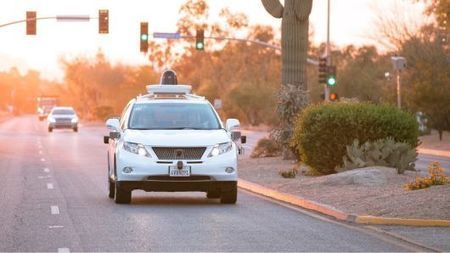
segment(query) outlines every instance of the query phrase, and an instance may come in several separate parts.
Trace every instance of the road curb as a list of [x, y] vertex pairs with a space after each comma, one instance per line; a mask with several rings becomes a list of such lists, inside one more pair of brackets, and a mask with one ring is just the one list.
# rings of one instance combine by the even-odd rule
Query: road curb
[[298, 197], [293, 195], [280, 192], [274, 190], [251, 182], [239, 178], [238, 184], [238, 188], [239, 187], [248, 191], [262, 195], [273, 199], [300, 207], [333, 217], [338, 220], [347, 221], [354, 221], [356, 217], [345, 213], [332, 207], [309, 200]]
[[238, 187], [245, 190], [289, 204], [306, 209], [329, 216], [333, 217], [338, 220], [360, 224], [369, 225], [395, 225], [410, 226], [433, 227], [450, 227], [450, 220], [420, 219], [389, 218], [373, 216], [357, 215], [349, 214], [330, 206], [310, 200], [289, 194], [280, 192], [239, 178]]
[[422, 148], [418, 148], [417, 150], [419, 154], [431, 155], [435, 156], [450, 157], [450, 151], [439, 150], [431, 149]]

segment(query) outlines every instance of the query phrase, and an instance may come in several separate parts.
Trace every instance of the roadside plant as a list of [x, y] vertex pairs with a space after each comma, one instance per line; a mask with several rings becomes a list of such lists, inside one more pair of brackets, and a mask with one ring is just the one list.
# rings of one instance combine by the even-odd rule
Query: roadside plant
[[406, 143], [398, 142], [391, 138], [382, 139], [372, 142], [368, 141], [360, 145], [359, 141], [355, 139], [353, 144], [347, 146], [346, 149], [347, 153], [343, 158], [343, 167], [338, 170], [341, 171], [373, 166], [383, 166], [392, 167], [397, 169], [398, 174], [403, 174], [406, 170], [415, 171], [415, 162], [417, 159], [417, 154], [416, 150]]
[[280, 156], [281, 154], [281, 148], [280, 146], [275, 140], [267, 138], [264, 138], [259, 140], [256, 146], [253, 150], [251, 154], [251, 158], [272, 157]]
[[[298, 115], [293, 136], [290, 143], [291, 147], [300, 155], [299, 159], [307, 165], [313, 170], [322, 174], [329, 174], [336, 173], [336, 168], [342, 168], [344, 164], [343, 158], [347, 153], [347, 146], [352, 145], [355, 139], [360, 143], [373, 142], [382, 139], [390, 138], [397, 143], [404, 143], [409, 145], [409, 147], [400, 145], [390, 157], [404, 158], [399, 165], [394, 165], [402, 170], [408, 167], [410, 158], [406, 159], [405, 153], [409, 154], [409, 150], [414, 149], [418, 144], [418, 125], [414, 116], [391, 105], [379, 105], [368, 103], [348, 102], [320, 104], [308, 106], [305, 110]], [[358, 164], [358, 160], [353, 162]]]
[[280, 171], [279, 174], [281, 176], [284, 178], [295, 178], [298, 173], [298, 169], [295, 167], [292, 168], [284, 171]]
[[433, 162], [429, 165], [428, 170], [428, 176], [426, 177], [417, 177], [414, 181], [409, 183], [404, 186], [406, 190], [417, 190], [427, 188], [434, 185], [441, 185], [450, 184], [450, 177], [446, 176], [444, 172], [444, 170], [441, 166], [439, 162]]

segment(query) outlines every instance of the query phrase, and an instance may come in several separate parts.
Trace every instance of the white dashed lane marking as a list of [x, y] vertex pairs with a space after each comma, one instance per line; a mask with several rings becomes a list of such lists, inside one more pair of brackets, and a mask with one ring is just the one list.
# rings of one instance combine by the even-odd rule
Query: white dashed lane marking
[[44, 162], [47, 161], [43, 158], [41, 158], [40, 161]]
[[58, 248], [58, 253], [70, 253], [70, 249], [68, 248]]
[[49, 173], [51, 171], [49, 170], [51, 169], [47, 168], [42, 169], [45, 171], [43, 172]]
[[52, 215], [56, 215], [60, 214], [60, 211], [58, 206], [51, 206], [51, 213]]
[[47, 183], [47, 189], [54, 189], [54, 187], [52, 183]]

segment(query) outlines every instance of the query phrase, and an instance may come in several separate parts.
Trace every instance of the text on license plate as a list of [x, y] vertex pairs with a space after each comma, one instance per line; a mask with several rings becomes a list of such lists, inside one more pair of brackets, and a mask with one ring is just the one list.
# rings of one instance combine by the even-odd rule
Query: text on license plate
[[179, 169], [175, 166], [169, 166], [169, 176], [172, 177], [188, 177], [190, 176], [191, 168], [190, 166], [185, 166], [181, 169]]

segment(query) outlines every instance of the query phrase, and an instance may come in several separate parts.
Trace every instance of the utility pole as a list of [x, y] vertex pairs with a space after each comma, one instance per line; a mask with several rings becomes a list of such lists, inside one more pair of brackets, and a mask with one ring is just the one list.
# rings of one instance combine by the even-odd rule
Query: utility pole
[[[330, 66], [331, 66], [331, 55], [330, 36], [330, 20], [331, 0], [327, 0], [327, 36], [326, 49], [325, 56], [327, 59], [327, 67]], [[329, 96], [330, 98], [330, 89], [326, 83], [325, 82], [324, 87], [325, 101], [329, 102], [330, 101]]]

